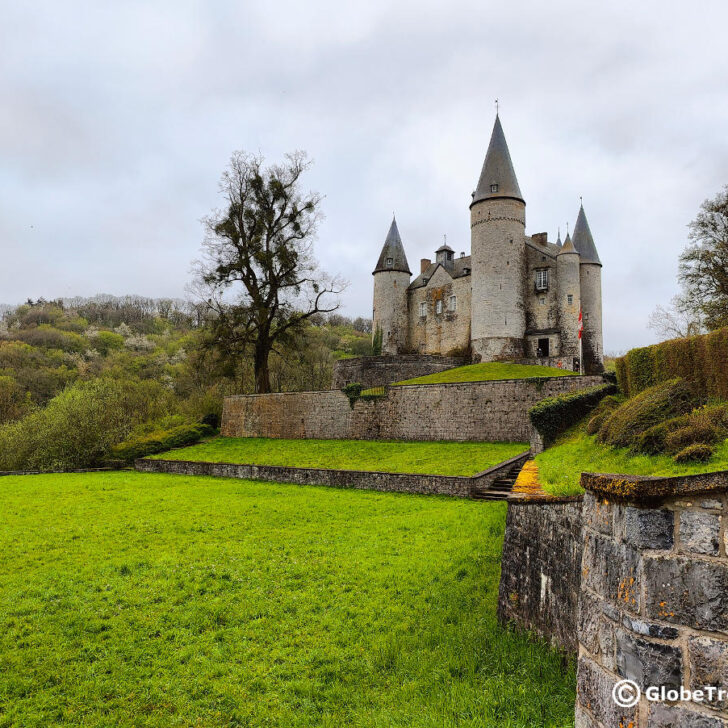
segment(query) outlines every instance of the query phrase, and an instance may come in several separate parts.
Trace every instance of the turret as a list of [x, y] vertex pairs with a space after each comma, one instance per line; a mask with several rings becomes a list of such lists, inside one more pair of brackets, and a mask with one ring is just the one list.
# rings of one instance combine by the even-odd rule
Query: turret
[[561, 355], [565, 357], [579, 357], [579, 350], [578, 329], [579, 325], [578, 318], [581, 304], [580, 289], [580, 257], [573, 245], [571, 239], [568, 235], [557, 256], [558, 303], [559, 326], [561, 333]]
[[411, 274], [395, 218], [392, 222], [376, 266], [373, 272], [374, 281], [373, 336], [377, 336], [377, 330], [382, 332], [382, 354], [398, 354], [407, 346], [407, 292]]
[[601, 288], [601, 270], [602, 266], [582, 205], [579, 211], [573, 237], [573, 245], [580, 257], [580, 283], [583, 320], [582, 351], [584, 372], [589, 374], [603, 371], [602, 297]]
[[473, 355], [476, 360], [490, 360], [522, 357], [526, 324], [524, 305], [525, 233], [525, 203], [519, 187], [499, 117], [497, 115], [480, 177], [470, 206], [471, 216], [472, 291], [471, 314], [471, 331]]

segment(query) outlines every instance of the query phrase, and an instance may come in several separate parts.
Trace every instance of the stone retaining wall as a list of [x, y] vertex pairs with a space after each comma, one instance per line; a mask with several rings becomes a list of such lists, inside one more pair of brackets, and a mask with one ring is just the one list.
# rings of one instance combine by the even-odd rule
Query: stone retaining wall
[[577, 653], [576, 622], [583, 546], [581, 521], [582, 497], [549, 500], [542, 497], [509, 499], [506, 527], [503, 549], [498, 606], [498, 617], [501, 622], [510, 621], [547, 639], [560, 648], [571, 653]]
[[470, 477], [342, 470], [222, 463], [151, 459], [137, 459], [134, 467], [141, 472], [167, 473], [200, 476], [228, 477], [300, 484], [331, 486], [392, 492], [414, 493], [429, 495], [445, 495], [464, 498], [469, 497], [473, 488], [487, 488], [496, 479], [517, 463], [523, 464], [529, 456], [528, 451]]
[[470, 360], [466, 357], [452, 357], [428, 355], [414, 355], [388, 356], [384, 355], [342, 359], [335, 362], [333, 370], [332, 389], [341, 389], [349, 383], [359, 383], [367, 387], [381, 386], [395, 382], [444, 371], [444, 370], [469, 364]]
[[[728, 724], [728, 702], [681, 702], [673, 705], [649, 701], [643, 692], [650, 686], [694, 690], [711, 686], [728, 690], [728, 557], [726, 553], [726, 532], [728, 472], [684, 478], [641, 478], [583, 474], [582, 485], [588, 490], [584, 502], [584, 547], [578, 623], [579, 658], [576, 728], [609, 728], [620, 725], [638, 728], [726, 728]], [[642, 691], [642, 699], [632, 708], [619, 707], [611, 697], [615, 683], [624, 679], [635, 681]]]
[[604, 380], [599, 376], [522, 379], [446, 384], [394, 386], [387, 387], [385, 396], [371, 400], [359, 399], [352, 408], [347, 397], [339, 390], [258, 395], [241, 395], [225, 398], [221, 431], [224, 436], [254, 437], [344, 439], [452, 440], [457, 441], [528, 441], [530, 436], [529, 408], [545, 397], [595, 386]]

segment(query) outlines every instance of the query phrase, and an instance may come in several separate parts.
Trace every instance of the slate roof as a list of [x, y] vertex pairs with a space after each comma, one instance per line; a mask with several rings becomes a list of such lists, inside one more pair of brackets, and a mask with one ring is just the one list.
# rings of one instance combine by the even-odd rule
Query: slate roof
[[[477, 187], [474, 193], [471, 205], [482, 200], [497, 198], [515, 198], [523, 201], [500, 120], [498, 115], [496, 115], [495, 123]], [[498, 187], [497, 191], [492, 193], [491, 188], [495, 183]]]
[[601, 264], [582, 204], [580, 208], [575, 227], [572, 241], [574, 247], [581, 257], [580, 263], [590, 263]]
[[[382, 271], [399, 271], [411, 274], [402, 242], [395, 219], [392, 222], [373, 274]], [[388, 266], [385, 261], [389, 258], [392, 258], [393, 264]]]
[[466, 256], [457, 258], [452, 261], [452, 270], [449, 270], [439, 263], [433, 263], [422, 273], [413, 280], [409, 286], [409, 289], [416, 289], [426, 285], [425, 280], [430, 281], [438, 267], [442, 267], [453, 279], [459, 278], [471, 274], [471, 256]]

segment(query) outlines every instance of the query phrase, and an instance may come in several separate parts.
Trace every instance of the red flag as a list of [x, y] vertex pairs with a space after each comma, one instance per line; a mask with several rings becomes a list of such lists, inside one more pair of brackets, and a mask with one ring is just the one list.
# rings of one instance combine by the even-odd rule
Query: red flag
[[583, 319], [582, 310], [580, 306], [580, 310], [578, 318], [579, 325], [578, 328], [578, 338], [580, 339], [582, 338], [583, 330]]

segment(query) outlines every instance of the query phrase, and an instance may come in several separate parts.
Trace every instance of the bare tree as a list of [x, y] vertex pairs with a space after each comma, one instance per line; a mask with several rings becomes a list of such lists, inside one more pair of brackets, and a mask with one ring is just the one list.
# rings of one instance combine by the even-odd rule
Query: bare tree
[[650, 315], [647, 326], [665, 339], [688, 337], [701, 333], [703, 329], [697, 314], [682, 296], [674, 296], [668, 308], [658, 305]]
[[263, 157], [239, 151], [234, 153], [220, 181], [220, 192], [224, 200], [224, 208], [213, 211], [205, 220], [206, 233], [203, 258], [196, 266], [196, 280], [193, 289], [206, 301], [210, 315], [208, 321], [209, 344], [230, 357], [253, 353], [256, 392], [270, 392], [269, 356], [277, 344], [291, 338], [307, 321], [318, 314], [332, 312], [340, 306], [336, 297], [345, 287], [344, 280], [321, 273], [312, 254], [312, 245], [320, 218], [321, 196], [301, 191], [300, 178], [310, 165], [304, 152], [288, 153], [283, 164], [264, 166]]
[[683, 299], [690, 302], [693, 310], [704, 323], [705, 327], [710, 330], [728, 325], [728, 185], [716, 197], [704, 201], [696, 218], [689, 225], [689, 238], [691, 243], [680, 256], [679, 279], [684, 291]]

